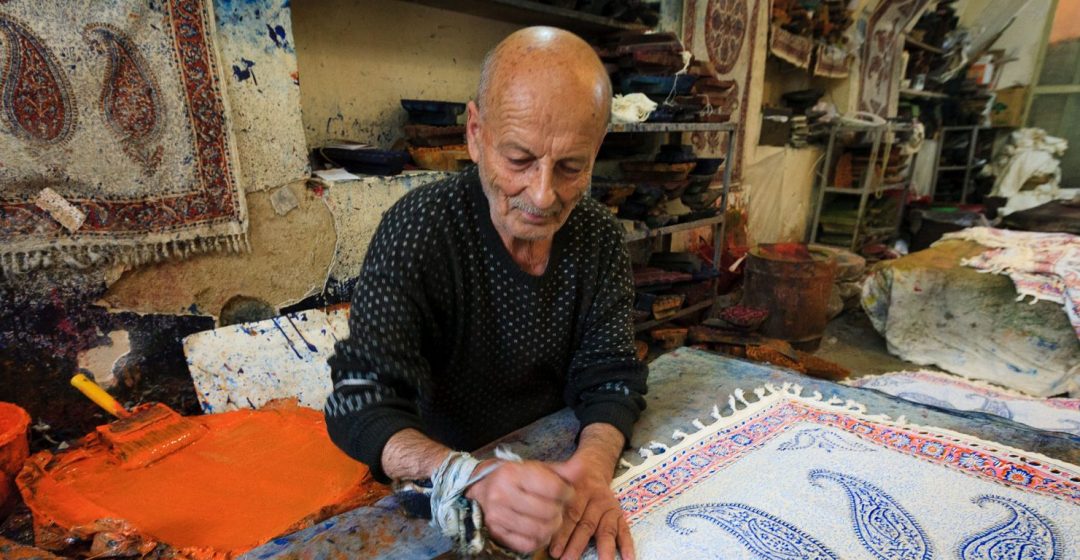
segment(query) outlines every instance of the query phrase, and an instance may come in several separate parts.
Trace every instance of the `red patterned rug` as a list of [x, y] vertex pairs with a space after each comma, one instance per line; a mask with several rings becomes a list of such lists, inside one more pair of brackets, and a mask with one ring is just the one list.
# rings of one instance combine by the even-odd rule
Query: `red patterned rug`
[[242, 190], [238, 189], [237, 163], [213, 36], [214, 27], [209, 0], [173, 0], [150, 3], [139, 0], [41, 2], [30, 0], [10, 0], [0, 4], [0, 205], [0, 258], [5, 276], [49, 266], [87, 267], [109, 263], [141, 263], [208, 250], [241, 250], [246, 244], [247, 217]]

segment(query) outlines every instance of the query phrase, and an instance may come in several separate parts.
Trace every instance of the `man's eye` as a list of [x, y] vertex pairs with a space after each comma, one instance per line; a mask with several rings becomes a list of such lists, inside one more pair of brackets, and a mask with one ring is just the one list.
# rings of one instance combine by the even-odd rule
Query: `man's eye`
[[508, 158], [508, 160], [512, 165], [521, 167], [522, 166], [526, 166], [533, 161], [529, 158]]
[[562, 165], [561, 168], [564, 173], [572, 175], [580, 173], [584, 170], [583, 169], [575, 166], [566, 165]]

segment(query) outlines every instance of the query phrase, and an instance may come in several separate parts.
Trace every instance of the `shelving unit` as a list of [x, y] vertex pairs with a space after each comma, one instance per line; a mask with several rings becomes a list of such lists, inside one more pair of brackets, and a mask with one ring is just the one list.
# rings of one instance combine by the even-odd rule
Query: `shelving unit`
[[[666, 133], [679, 136], [686, 132], [719, 132], [727, 134], [727, 145], [724, 162], [718, 173], [722, 173], [723, 181], [718, 215], [700, 220], [654, 228], [642, 228], [626, 233], [624, 238], [627, 243], [663, 237], [665, 246], [670, 249], [670, 236], [675, 233], [712, 226], [714, 243], [713, 258], [714, 268], [719, 266], [725, 229], [724, 219], [730, 190], [732, 162], [734, 155], [734, 135], [737, 130], [737, 125], [733, 123], [637, 123], [609, 125], [608, 133]], [[641, 332], [708, 308], [715, 302], [715, 296], [706, 300], [681, 309], [672, 316], [664, 319], [656, 319], [635, 324], [635, 332]]]
[[530, 0], [405, 0], [414, 3], [520, 25], [546, 25], [562, 28], [579, 34], [593, 36], [628, 31], [648, 31], [648, 26], [624, 22], [575, 10], [553, 6]]
[[900, 89], [900, 96], [910, 98], [921, 98], [939, 100], [949, 99], [949, 96], [943, 93], [929, 91], [910, 89]]
[[[884, 164], [879, 174], [876, 166], [882, 158], [882, 145], [886, 145], [884, 159], [887, 162], [896, 133], [912, 129], [909, 124], [886, 123], [878, 126], [861, 126], [838, 124], [831, 126], [829, 137], [816, 190], [814, 219], [807, 237], [811, 243], [822, 243], [819, 234], [822, 224], [822, 214], [826, 204], [826, 195], [860, 197], [851, 231], [849, 249], [856, 251], [869, 240], [876, 239], [898, 232], [906, 199], [912, 162], [908, 161], [904, 182], [883, 184]], [[864, 133], [871, 139], [861, 146], [869, 144], [870, 152], [866, 169], [860, 178], [858, 189], [834, 186], [834, 171], [842, 146], [838, 145], [838, 136], [841, 132], [850, 133]], [[903, 191], [892, 223], [888, 227], [868, 225], [870, 198], [883, 196], [887, 191]]]
[[[938, 201], [938, 195], [937, 188], [941, 172], [949, 172], [964, 171], [964, 176], [961, 188], [959, 200], [951, 200], [947, 202], [958, 202], [966, 205], [971, 188], [973, 173], [980, 166], [975, 165], [977, 148], [980, 132], [986, 128], [973, 125], [969, 126], [950, 126], [940, 127], [941, 134], [937, 143], [937, 148], [934, 161], [934, 172], [930, 192], [931, 200]], [[963, 165], [941, 165], [942, 153], [948, 138], [959, 134], [968, 134], [967, 156]]]
[[905, 34], [905, 44], [909, 47], [913, 47], [930, 52], [935, 54], [944, 55], [947, 51], [939, 47], [936, 47], [915, 39], [910, 36]]
[[644, 332], [661, 325], [706, 309], [710, 308], [715, 301], [715, 298], [714, 297], [683, 308], [670, 317], [663, 319], [655, 319], [635, 324], [634, 328], [635, 332]]

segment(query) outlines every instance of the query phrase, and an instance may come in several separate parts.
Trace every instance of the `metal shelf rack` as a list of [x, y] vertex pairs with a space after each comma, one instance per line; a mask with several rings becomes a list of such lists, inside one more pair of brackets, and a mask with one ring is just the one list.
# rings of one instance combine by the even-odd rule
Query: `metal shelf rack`
[[[882, 184], [884, 169], [880, 173], [876, 168], [876, 164], [882, 158], [883, 144], [886, 162], [897, 132], [911, 130], [911, 125], [887, 122], [882, 125], [866, 125], [834, 124], [830, 129], [828, 142], [816, 188], [814, 219], [807, 237], [811, 243], [822, 243], [819, 239], [826, 194], [838, 195], [859, 196], [859, 202], [848, 248], [856, 252], [865, 241], [898, 233], [910, 182], [908, 178], [898, 183]], [[833, 171], [840, 152], [844, 147], [839, 145], [837, 135], [842, 132], [866, 133], [870, 138], [870, 157], [858, 188], [837, 187], [833, 185]], [[901, 201], [892, 226], [886, 227], [867, 225], [870, 196], [878, 197], [889, 191], [902, 190]], [[911, 165], [909, 161], [907, 174], [910, 175]]]
[[[713, 260], [714, 266], [719, 266], [725, 229], [725, 215], [730, 192], [732, 163], [734, 155], [734, 135], [738, 129], [738, 125], [734, 123], [651, 123], [613, 124], [608, 127], [608, 133], [667, 133], [680, 135], [685, 132], [721, 132], [727, 135], [725, 158], [722, 166], [723, 182], [718, 215], [701, 220], [649, 229], [641, 229], [625, 233], [625, 242], [634, 242], [653, 238], [664, 237], [665, 248], [670, 248], [670, 235], [676, 233], [709, 226], [713, 228], [714, 243]], [[681, 309], [671, 317], [663, 319], [646, 321], [635, 325], [635, 332], [641, 332], [710, 307], [715, 302], [715, 297]]]
[[[961, 187], [959, 203], [966, 204], [971, 189], [974, 172], [981, 165], [975, 165], [977, 147], [981, 130], [985, 130], [988, 128], [972, 125], [967, 126], [944, 126], [940, 128], [941, 134], [937, 143], [937, 149], [934, 156], [934, 171], [930, 191], [931, 200], [938, 201], [937, 187], [941, 172], [947, 172], [964, 171], [964, 177]], [[959, 134], [968, 134], [967, 154], [964, 164], [941, 166], [941, 159], [944, 146], [948, 137]], [[947, 202], [957, 202], [955, 199]]]

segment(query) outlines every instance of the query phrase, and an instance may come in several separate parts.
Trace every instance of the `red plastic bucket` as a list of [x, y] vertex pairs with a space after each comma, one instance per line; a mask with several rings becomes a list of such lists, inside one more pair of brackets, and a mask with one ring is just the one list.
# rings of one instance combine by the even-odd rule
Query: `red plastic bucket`
[[0, 402], [0, 518], [2, 518], [15, 492], [14, 479], [21, 469], [28, 455], [29, 449], [29, 444], [27, 435], [30, 422], [30, 417], [24, 409], [12, 403]]

